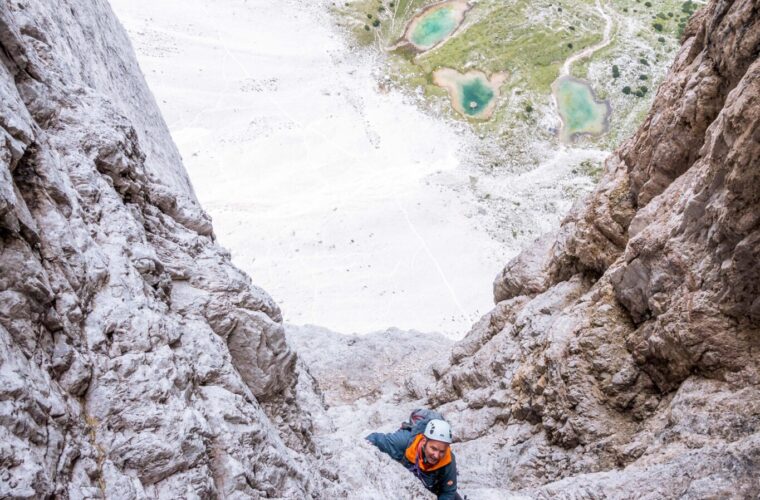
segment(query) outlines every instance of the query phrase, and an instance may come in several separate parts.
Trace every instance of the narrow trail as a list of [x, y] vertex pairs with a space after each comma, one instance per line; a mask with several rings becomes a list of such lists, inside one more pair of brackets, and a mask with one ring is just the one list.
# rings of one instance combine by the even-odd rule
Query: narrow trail
[[600, 15], [605, 19], [606, 23], [603, 36], [603, 40], [597, 44], [590, 46], [579, 52], [571, 56], [566, 60], [561, 68], [559, 78], [569, 76], [572, 64], [579, 60], [590, 56], [609, 45], [612, 38], [612, 33], [614, 26], [614, 19], [603, 8], [600, 0], [596, 0], [596, 8]]

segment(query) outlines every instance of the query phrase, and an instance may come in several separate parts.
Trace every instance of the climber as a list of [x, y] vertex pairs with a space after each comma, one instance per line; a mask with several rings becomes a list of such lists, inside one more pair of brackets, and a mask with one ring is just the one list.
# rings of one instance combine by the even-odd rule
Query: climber
[[444, 420], [440, 419], [431, 419], [425, 424], [424, 431], [420, 433], [417, 427], [403, 424], [401, 429], [393, 433], [373, 433], [365, 438], [382, 451], [401, 463], [421, 480], [426, 488], [437, 495], [438, 500], [462, 500], [457, 493], [457, 475], [455, 459], [450, 447], [452, 440], [451, 426]]

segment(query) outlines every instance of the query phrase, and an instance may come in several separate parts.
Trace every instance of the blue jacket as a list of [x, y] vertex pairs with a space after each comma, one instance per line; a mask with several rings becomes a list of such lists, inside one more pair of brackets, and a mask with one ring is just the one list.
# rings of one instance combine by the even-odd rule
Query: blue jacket
[[406, 450], [412, 443], [416, 435], [409, 430], [401, 429], [395, 432], [387, 434], [381, 433], [371, 433], [366, 439], [374, 445], [413, 472], [422, 481], [426, 488], [438, 496], [438, 500], [454, 500], [460, 497], [456, 493], [457, 487], [457, 476], [455, 459], [452, 452], [451, 457], [451, 462], [443, 467], [429, 472], [421, 471], [405, 457]]

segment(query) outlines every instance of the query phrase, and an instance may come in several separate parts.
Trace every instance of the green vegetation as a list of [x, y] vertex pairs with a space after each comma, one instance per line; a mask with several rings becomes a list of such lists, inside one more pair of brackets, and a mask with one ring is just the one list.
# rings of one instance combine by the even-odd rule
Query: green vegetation
[[[510, 5], [496, 0], [484, 0], [476, 6], [479, 21], [472, 24], [438, 48], [419, 56], [416, 61], [424, 72], [430, 72], [439, 67], [450, 67], [462, 73], [470, 68], [473, 60], [477, 61], [477, 68], [489, 74], [505, 70], [510, 72], [510, 79], [505, 85], [511, 88], [521, 88], [547, 95], [550, 91], [551, 83], [557, 78], [561, 63], [573, 53], [600, 41], [604, 23], [595, 11], [591, 0], [584, 0], [571, 4], [563, 4], [566, 13], [562, 16], [551, 14], [552, 4], [519, 0]], [[552, 21], [525, 22], [533, 17], [536, 11], [550, 14], [544, 18]], [[575, 21], [571, 24], [567, 22], [566, 18], [583, 20], [582, 24]], [[570, 25], [576, 29], [572, 30], [572, 41], [568, 39]]]
[[640, 97], [644, 97], [648, 91], [648, 88], [645, 86], [640, 86], [634, 93], [635, 96]]
[[[558, 78], [561, 66], [567, 58], [600, 41], [605, 22], [596, 9], [596, 0], [481, 0], [473, 3], [461, 28], [445, 42], [426, 52], [400, 47], [388, 56], [386, 70], [395, 84], [404, 89], [421, 89], [430, 100], [443, 104], [449, 100], [448, 92], [433, 83], [432, 73], [439, 68], [451, 68], [461, 73], [477, 69], [489, 75], [505, 71], [508, 76], [501, 88], [499, 103], [489, 121], [469, 123], [476, 133], [494, 138], [506, 146], [524, 143], [526, 133], [539, 140], [551, 138], [551, 131], [536, 130], [535, 123], [547, 112], [552, 83]], [[610, 132], [598, 138], [586, 138], [602, 148], [614, 148], [621, 139], [629, 135], [646, 114], [653, 92], [659, 83], [677, 45], [676, 38], [684, 29], [689, 17], [700, 6], [689, 0], [610, 0], [601, 6], [616, 20], [611, 43], [588, 58], [579, 59], [571, 66], [571, 75], [588, 81], [598, 97], [605, 96], [611, 102]], [[354, 0], [348, 8], [336, 7], [346, 28], [354, 31], [357, 42], [383, 49], [394, 46], [404, 34], [409, 21], [424, 8], [442, 0]], [[511, 156], [521, 153], [509, 149]]]
[[697, 9], [698, 7], [695, 3], [690, 0], [686, 0], [681, 6], [681, 10], [683, 14], [679, 21], [678, 26], [677, 35], [679, 38], [682, 36], [688, 21], [692, 15]]
[[[597, 52], [590, 60], [578, 61], [571, 70], [573, 76], [591, 81], [598, 95], [608, 95], [613, 111], [610, 117], [610, 132], [594, 141], [600, 147], [614, 148], [634, 131], [647, 114], [654, 92], [663, 77], [677, 47], [677, 32], [684, 0], [649, 0], [654, 5], [648, 9], [644, 6], [645, 0], [610, 0], [609, 7], [619, 21], [611, 45]], [[619, 65], [619, 76], [615, 77], [610, 70], [613, 65]], [[662, 24], [662, 31], [656, 31], [654, 23]], [[648, 89], [645, 93], [638, 85], [646, 83]], [[639, 80], [639, 74], [645, 74], [648, 80]], [[648, 61], [643, 64], [640, 59]]]
[[[389, 40], [400, 37], [404, 26], [396, 21], [403, 17], [409, 16], [427, 3], [426, 0], [396, 0], [389, 2], [377, 0], [360, 0], [350, 3], [345, 3], [345, 8], [336, 9], [341, 16], [347, 23], [347, 27], [354, 32], [356, 41], [363, 45], [374, 43], [379, 39]], [[366, 27], [372, 25], [375, 29], [371, 34]], [[376, 25], [373, 20], [379, 21]]]
[[580, 173], [590, 178], [595, 181], [599, 180], [603, 172], [603, 163], [595, 162], [591, 160], [584, 160], [577, 167], [573, 169], [573, 173]]

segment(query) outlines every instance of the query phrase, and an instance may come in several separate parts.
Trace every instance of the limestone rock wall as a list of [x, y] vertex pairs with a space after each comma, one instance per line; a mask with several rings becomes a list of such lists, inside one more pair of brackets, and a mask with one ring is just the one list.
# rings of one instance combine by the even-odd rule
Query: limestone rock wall
[[230, 254], [215, 244], [209, 217], [200, 209], [171, 138], [137, 66], [128, 41], [106, 1], [1, 0], [0, 5], [0, 498], [151, 498], [311, 496], [317, 483], [304, 462], [303, 450], [312, 447], [310, 417], [296, 402], [297, 360], [285, 341], [279, 309], [269, 296], [230, 263]]
[[430, 389], [429, 402], [441, 408], [460, 430], [459, 463], [483, 463], [482, 455], [491, 457], [470, 480], [548, 498], [629, 498], [632, 491], [645, 498], [750, 498], [760, 490], [760, 260], [760, 5], [756, 0], [711, 1], [689, 22], [683, 46], [645, 121], [637, 133], [611, 156], [598, 189], [572, 211], [556, 234], [545, 237], [508, 264], [494, 282], [495, 306], [455, 348], [449, 362], [435, 367], [436, 384]]
[[[318, 389], [286, 343], [278, 305], [230, 263], [230, 256], [215, 243], [210, 220], [198, 205], [173, 143], [138, 69], [126, 37], [105, 1], [0, 0], [0, 498], [232, 498], [349, 496], [356, 491], [369, 498], [419, 488], [409, 476], [389, 485], [396, 463], [365, 470], [375, 450], [353, 447], [353, 436], [341, 434], [357, 416], [343, 412], [339, 430], [324, 413]], [[671, 498], [750, 498], [760, 490], [760, 148], [760, 4], [755, 0], [709, 2], [688, 24], [682, 49], [642, 128], [609, 159], [600, 187], [570, 213], [556, 234], [546, 236], [507, 265], [494, 284], [495, 306], [452, 351], [449, 359], [434, 364], [427, 389], [417, 376], [402, 386], [407, 395], [387, 400], [399, 405], [425, 397], [454, 423], [461, 487], [486, 485], [539, 498]]]

